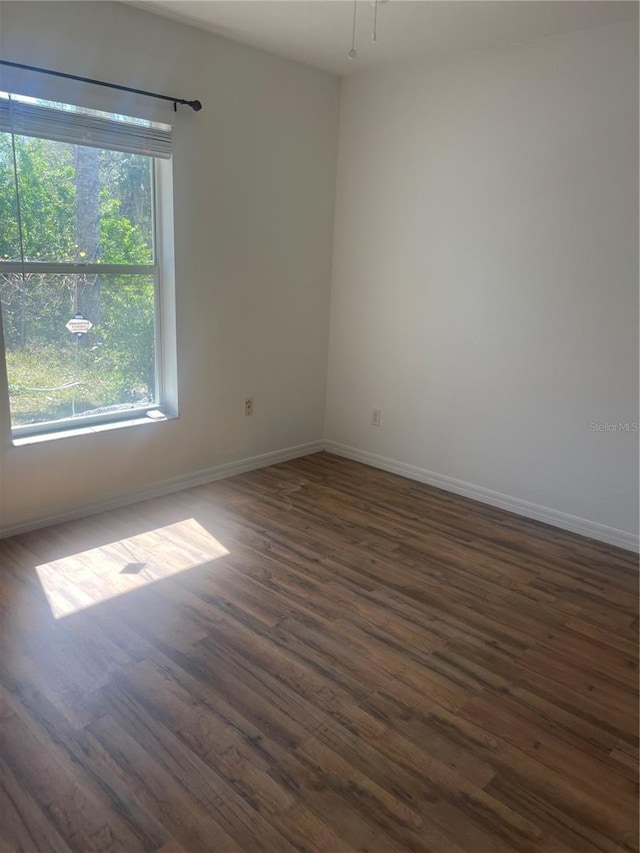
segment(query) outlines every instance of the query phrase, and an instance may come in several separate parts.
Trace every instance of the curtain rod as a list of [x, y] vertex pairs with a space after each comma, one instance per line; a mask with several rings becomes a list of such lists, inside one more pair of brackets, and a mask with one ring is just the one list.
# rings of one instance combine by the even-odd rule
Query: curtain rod
[[118, 90], [132, 93], [166, 101], [173, 102], [175, 112], [178, 104], [189, 106], [196, 112], [202, 110], [202, 103], [198, 100], [188, 100], [112, 83], [76, 75], [24, 64], [4, 60], [0, 60], [0, 65], [12, 67], [53, 76], [69, 79]]

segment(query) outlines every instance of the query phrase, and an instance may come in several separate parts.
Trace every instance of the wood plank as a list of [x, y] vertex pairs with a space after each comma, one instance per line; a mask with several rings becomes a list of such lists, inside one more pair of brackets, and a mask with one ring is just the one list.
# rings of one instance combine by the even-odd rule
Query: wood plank
[[630, 853], [638, 850], [638, 561], [636, 555], [347, 460], [321, 453], [0, 542], [0, 724], [0, 850], [38, 853], [154, 851], [158, 853], [294, 853]]

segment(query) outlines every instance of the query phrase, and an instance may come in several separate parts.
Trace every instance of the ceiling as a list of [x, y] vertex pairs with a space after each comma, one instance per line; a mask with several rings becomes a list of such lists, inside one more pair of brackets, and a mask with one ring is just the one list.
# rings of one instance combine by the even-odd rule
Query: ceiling
[[180, 0], [147, 0], [133, 5], [209, 30], [231, 39], [340, 75], [397, 63], [429, 62], [453, 53], [494, 48], [560, 33], [638, 19], [639, 3], [623, 0], [463, 0], [383, 0], [378, 7], [378, 37], [375, 44], [371, 38], [374, 12], [372, 0], [357, 0], [356, 29], [357, 59], [349, 60], [354, 4], [349, 0]]

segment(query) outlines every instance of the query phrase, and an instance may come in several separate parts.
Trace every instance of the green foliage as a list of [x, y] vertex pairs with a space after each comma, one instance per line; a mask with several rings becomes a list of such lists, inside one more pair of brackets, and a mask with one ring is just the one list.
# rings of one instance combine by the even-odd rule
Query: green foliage
[[74, 354], [75, 341], [71, 341], [68, 347], [62, 348], [50, 345], [36, 346], [20, 350], [7, 350], [7, 370], [11, 378], [10, 399], [13, 424], [26, 424], [41, 421], [72, 417], [102, 406], [108, 406], [120, 393], [121, 375], [112, 370], [105, 371], [99, 361], [91, 358], [91, 354], [78, 345], [78, 364], [76, 369]]
[[[74, 255], [75, 213], [75, 171], [73, 163], [73, 146], [29, 137], [16, 137], [16, 152], [18, 168], [24, 252], [26, 259], [62, 262], [73, 260]], [[18, 260], [20, 254], [17, 208], [11, 140], [10, 134], [2, 133], [0, 137], [0, 257]]]
[[[26, 274], [0, 274], [0, 298], [2, 307], [13, 423], [27, 423], [69, 416], [94, 408], [153, 400], [155, 380], [154, 357], [154, 278], [146, 275], [95, 276]], [[104, 264], [149, 264], [153, 262], [151, 160], [138, 155], [101, 150], [98, 159], [95, 200], [92, 216], [98, 224], [97, 247], [78, 246], [78, 234], [87, 233], [86, 223], [78, 222], [79, 206], [75, 145], [25, 137], [16, 137], [23, 246], [26, 260], [59, 263], [81, 262], [86, 255]], [[20, 260], [20, 248], [11, 136], [0, 132], [0, 259]], [[89, 334], [77, 341], [64, 326], [80, 307], [94, 324]], [[74, 380], [81, 383], [71, 388], [60, 387]], [[60, 389], [56, 391], [32, 391], [36, 388]]]
[[111, 197], [109, 190], [103, 189], [101, 193], [100, 206], [100, 237], [101, 259], [107, 258], [109, 264], [150, 264], [152, 260], [150, 249], [141, 238], [139, 230], [132, 224], [130, 220], [121, 214], [122, 200]]

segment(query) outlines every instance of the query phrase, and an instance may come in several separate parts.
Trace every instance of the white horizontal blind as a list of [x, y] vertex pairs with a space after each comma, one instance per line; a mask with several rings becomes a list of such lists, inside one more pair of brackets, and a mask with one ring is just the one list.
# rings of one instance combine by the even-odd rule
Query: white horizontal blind
[[110, 149], [166, 159], [171, 158], [171, 127], [164, 125], [151, 124], [143, 120], [139, 121], [104, 117], [72, 109], [56, 108], [0, 97], [0, 132], [13, 132], [18, 135], [37, 137], [86, 146]]

